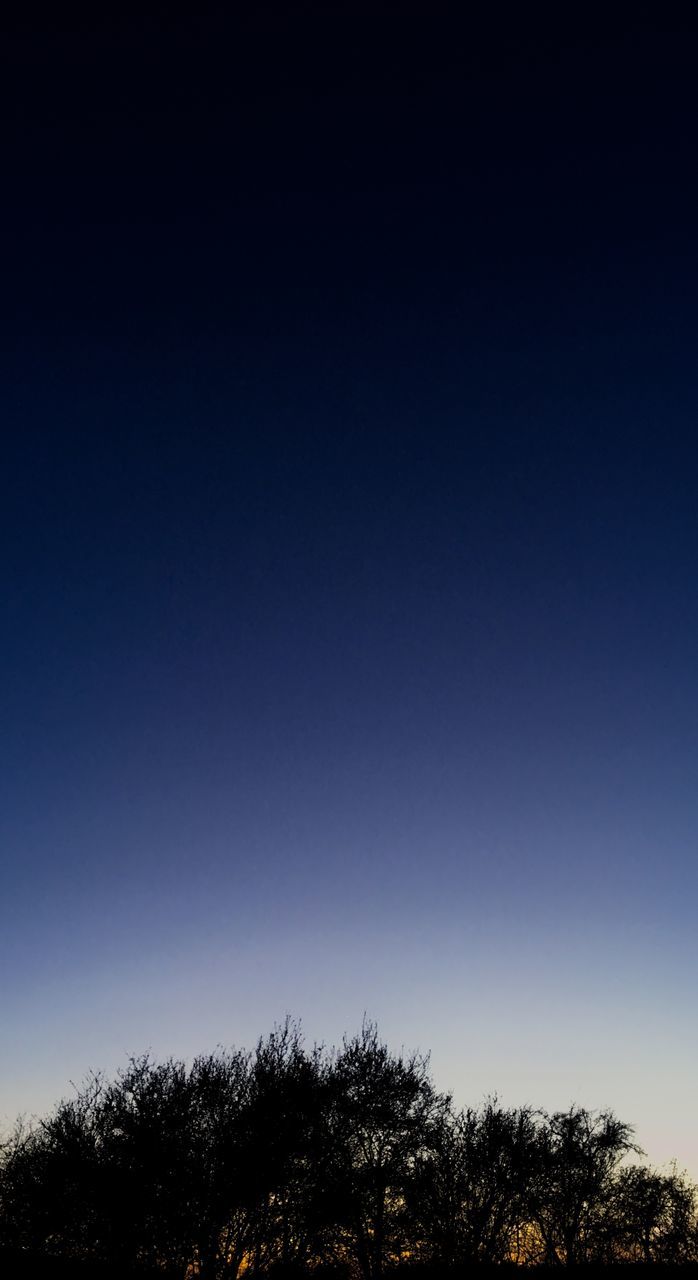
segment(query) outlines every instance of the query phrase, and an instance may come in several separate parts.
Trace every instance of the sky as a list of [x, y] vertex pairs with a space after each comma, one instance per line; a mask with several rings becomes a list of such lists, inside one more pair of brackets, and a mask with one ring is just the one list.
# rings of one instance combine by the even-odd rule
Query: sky
[[188, 1057], [219, 1044], [250, 1045], [289, 1012], [313, 1039], [336, 1043], [369, 1015], [392, 1046], [431, 1050], [434, 1079], [464, 1106], [495, 1092], [509, 1105], [613, 1107], [658, 1165], [674, 1157], [698, 1179], [695, 1102], [698, 689], [695, 160], [692, 31], [667, 25], [616, 30], [455, 22], [456, 6], [313, 4], [236, 16], [214, 5], [195, 16], [87, 18], [5, 26], [0, 64], [6, 137], [0, 394], [3, 621], [0, 650], [0, 1122], [44, 1111], [94, 1068], [113, 1073], [134, 1052]]

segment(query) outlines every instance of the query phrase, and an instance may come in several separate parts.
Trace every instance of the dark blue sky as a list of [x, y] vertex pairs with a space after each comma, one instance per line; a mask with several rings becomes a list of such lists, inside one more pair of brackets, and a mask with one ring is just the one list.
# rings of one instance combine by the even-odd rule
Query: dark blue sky
[[286, 15], [269, 7], [236, 24], [219, 9], [199, 18], [7, 30], [2, 59], [9, 131], [2, 338], [2, 791], [0, 825], [4, 1055], [0, 1112], [41, 1109], [92, 1065], [114, 1070], [128, 1050], [187, 1054], [217, 1042], [249, 1041], [288, 1011], [304, 1018], [309, 1035], [335, 1039], [369, 1012], [393, 1041], [433, 1047], [436, 1078], [464, 1103], [496, 1088], [506, 1100], [615, 1106], [658, 1160], [675, 1154], [697, 1172], [698, 1151], [684, 1119], [696, 1046], [693, 1022], [697, 734], [696, 291], [693, 31], [682, 29], [459, 28], [455, 9], [386, 6]]

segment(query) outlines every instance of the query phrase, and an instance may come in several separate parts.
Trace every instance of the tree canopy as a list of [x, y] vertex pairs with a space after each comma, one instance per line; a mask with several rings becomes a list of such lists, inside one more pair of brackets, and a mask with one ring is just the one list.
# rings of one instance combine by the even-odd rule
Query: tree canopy
[[462, 1112], [433, 1084], [426, 1056], [391, 1052], [370, 1022], [335, 1050], [305, 1046], [299, 1027], [287, 1021], [249, 1051], [220, 1049], [191, 1062], [135, 1057], [112, 1080], [95, 1073], [49, 1115], [31, 1123], [19, 1123], [0, 1151], [0, 1247], [21, 1254], [192, 1280], [233, 1280], [315, 1272], [378, 1280], [401, 1264], [451, 1270], [477, 1264], [521, 1263], [557, 1265], [698, 1262], [697, 1190], [679, 1170], [655, 1170], [643, 1163], [631, 1127], [608, 1111], [593, 1113], [580, 1106], [551, 1114], [530, 1107], [504, 1108], [495, 1097]]

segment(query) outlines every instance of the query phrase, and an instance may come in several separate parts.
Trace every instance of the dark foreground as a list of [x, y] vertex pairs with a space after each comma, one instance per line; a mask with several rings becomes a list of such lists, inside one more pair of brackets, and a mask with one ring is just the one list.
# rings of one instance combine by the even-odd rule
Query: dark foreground
[[[564, 1274], [578, 1276], [580, 1280], [592, 1280], [597, 1275], [603, 1275], [605, 1280], [663, 1280], [664, 1276], [684, 1280], [698, 1280], [698, 1263], [685, 1264], [639, 1263], [625, 1264], [562, 1266], [518, 1266], [514, 1264], [486, 1265], [446, 1269], [412, 1264], [390, 1268], [382, 1280], [471, 1280], [514, 1280], [525, 1272], [531, 1272], [540, 1277]], [[172, 1272], [152, 1268], [128, 1269], [118, 1264], [98, 1263], [54, 1257], [48, 1255], [0, 1248], [0, 1280], [24, 1280], [30, 1277], [43, 1277], [47, 1280], [156, 1280], [174, 1280]], [[318, 1273], [274, 1268], [274, 1280], [301, 1280], [302, 1276], [314, 1276]], [[323, 1268], [319, 1269], [320, 1280], [348, 1280], [351, 1273], [340, 1268]]]

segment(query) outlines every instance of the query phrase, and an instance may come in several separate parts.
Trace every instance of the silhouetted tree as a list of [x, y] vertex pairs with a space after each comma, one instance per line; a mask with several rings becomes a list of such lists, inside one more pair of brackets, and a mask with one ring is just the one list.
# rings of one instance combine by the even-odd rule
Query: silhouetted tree
[[436, 1092], [429, 1075], [427, 1057], [395, 1055], [380, 1040], [375, 1025], [366, 1022], [360, 1034], [345, 1042], [332, 1067], [333, 1099], [329, 1133], [332, 1149], [331, 1173], [335, 1202], [334, 1214], [344, 1246], [365, 1280], [379, 1280], [387, 1265], [407, 1256], [410, 1245], [407, 1205], [410, 1183], [416, 1172], [419, 1159], [436, 1143], [450, 1100]]
[[528, 1108], [505, 1110], [492, 1100], [479, 1109], [446, 1116], [437, 1148], [423, 1158], [413, 1188], [415, 1217], [429, 1257], [434, 1261], [447, 1266], [502, 1262], [513, 1257], [519, 1225], [525, 1220], [531, 1183], [538, 1159], [538, 1138], [535, 1114]]
[[118, 1262], [124, 1266], [155, 1266], [179, 1276], [195, 1261], [203, 1274], [218, 1275], [222, 1264], [222, 1250], [234, 1248], [228, 1241], [235, 1194], [242, 1185], [248, 1144], [243, 1138], [241, 1121], [248, 1094], [248, 1060], [245, 1054], [220, 1054], [197, 1059], [188, 1073], [181, 1062], [152, 1063], [147, 1056], [133, 1060], [111, 1085], [93, 1076], [74, 1099], [60, 1103], [53, 1115], [16, 1140], [4, 1164], [2, 1183], [2, 1233], [6, 1243], [58, 1255]]
[[93, 1075], [75, 1098], [60, 1103], [51, 1115], [34, 1126], [19, 1125], [5, 1147], [0, 1184], [0, 1241], [6, 1247], [78, 1257], [94, 1255], [95, 1236], [100, 1230], [100, 1158], [99, 1135], [96, 1117], [104, 1086], [103, 1078]]
[[52, 1259], [65, 1267], [112, 1264], [120, 1276], [147, 1270], [177, 1280], [287, 1279], [334, 1269], [368, 1280], [382, 1280], [388, 1267], [419, 1261], [443, 1268], [517, 1261], [554, 1264], [698, 1261], [696, 1189], [675, 1171], [661, 1173], [622, 1161], [637, 1149], [630, 1128], [609, 1112], [594, 1114], [578, 1107], [549, 1116], [526, 1108], [505, 1110], [492, 1100], [479, 1109], [454, 1114], [449, 1097], [434, 1090], [426, 1057], [391, 1053], [370, 1023], [336, 1052], [305, 1047], [298, 1027], [288, 1021], [258, 1043], [253, 1053], [220, 1050], [186, 1065], [173, 1059], [157, 1064], [147, 1056], [133, 1059], [111, 1082], [96, 1074], [48, 1116], [32, 1125], [19, 1125], [0, 1150], [0, 1256]]
[[326, 1117], [330, 1094], [327, 1065], [320, 1048], [305, 1050], [299, 1028], [289, 1022], [259, 1042], [251, 1065], [247, 1158], [248, 1204], [251, 1232], [250, 1267], [255, 1275], [272, 1268], [299, 1269], [322, 1256], [322, 1215], [319, 1204], [320, 1177], [327, 1150]]
[[698, 1260], [696, 1230], [696, 1189], [674, 1169], [668, 1173], [662, 1173], [643, 1166], [629, 1166], [619, 1171], [607, 1203], [605, 1217], [608, 1246], [604, 1261], [638, 1261], [646, 1263], [684, 1263]]
[[534, 1232], [530, 1234], [529, 1260], [571, 1265], [595, 1260], [603, 1232], [602, 1223], [605, 1206], [611, 1196], [619, 1164], [628, 1153], [641, 1151], [632, 1141], [632, 1129], [609, 1112], [594, 1114], [583, 1108], [573, 1107], [569, 1111], [553, 1113], [538, 1129], [538, 1160], [529, 1198], [529, 1213]]

